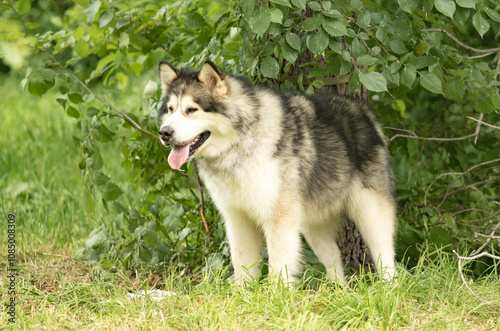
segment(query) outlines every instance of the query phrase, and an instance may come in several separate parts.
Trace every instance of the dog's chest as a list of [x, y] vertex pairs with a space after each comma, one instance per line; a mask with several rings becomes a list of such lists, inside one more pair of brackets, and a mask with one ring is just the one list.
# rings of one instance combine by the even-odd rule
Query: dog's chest
[[241, 160], [238, 165], [224, 170], [211, 167], [209, 164], [202, 162], [198, 163], [201, 176], [212, 198], [220, 211], [224, 214], [229, 210], [243, 212], [257, 221], [264, 221], [272, 216], [273, 207], [279, 196], [280, 186], [280, 177], [278, 160], [270, 158], [254, 158], [250, 160]]

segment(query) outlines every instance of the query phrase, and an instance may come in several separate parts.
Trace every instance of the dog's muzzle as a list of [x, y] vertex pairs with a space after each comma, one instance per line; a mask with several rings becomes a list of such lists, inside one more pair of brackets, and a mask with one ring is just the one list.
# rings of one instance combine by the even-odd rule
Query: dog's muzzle
[[167, 126], [168, 127], [164, 127], [160, 128], [159, 133], [161, 139], [165, 144], [169, 144], [170, 142], [170, 140], [173, 135], [174, 131], [171, 127]]

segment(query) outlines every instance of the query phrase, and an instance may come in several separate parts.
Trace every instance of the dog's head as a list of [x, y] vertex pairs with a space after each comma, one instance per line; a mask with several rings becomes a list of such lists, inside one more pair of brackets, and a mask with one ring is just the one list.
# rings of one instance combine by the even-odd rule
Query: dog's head
[[230, 95], [229, 86], [223, 72], [211, 62], [205, 62], [200, 71], [194, 72], [178, 70], [166, 62], [160, 62], [159, 71], [162, 88], [162, 99], [159, 114], [159, 118], [161, 125], [159, 132], [162, 144], [173, 147], [167, 161], [173, 169], [178, 170], [186, 162], [196, 156], [214, 157], [219, 155], [230, 146], [236, 134], [229, 119], [226, 115], [227, 111], [226, 102]]

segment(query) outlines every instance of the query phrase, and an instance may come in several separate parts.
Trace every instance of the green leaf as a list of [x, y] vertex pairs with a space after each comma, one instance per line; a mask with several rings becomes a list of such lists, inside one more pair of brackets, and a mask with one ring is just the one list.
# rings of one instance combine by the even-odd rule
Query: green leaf
[[311, 31], [315, 30], [320, 26], [322, 22], [322, 18], [321, 15], [317, 14], [312, 17], [310, 17], [303, 21], [302, 26], [302, 30], [307, 31]]
[[75, 48], [75, 51], [79, 57], [84, 58], [87, 54], [89, 50], [89, 46], [88, 42], [82, 41], [81, 41], [76, 44], [75, 45], [74, 50]]
[[189, 228], [185, 228], [180, 232], [179, 236], [178, 241], [182, 241], [190, 232], [190, 229]]
[[149, 230], [147, 230], [142, 237], [142, 238], [146, 244], [153, 247], [157, 246], [159, 241], [158, 235], [156, 232]]
[[94, 204], [90, 190], [84, 189], [82, 193], [81, 202], [81, 204], [87, 212], [93, 212], [94, 210]]
[[435, 226], [437, 227], [432, 227], [430, 231], [430, 238], [435, 245], [439, 246], [443, 246], [450, 245], [452, 241], [452, 238], [450, 232], [446, 230], [439, 226]]
[[349, 86], [351, 91], [353, 95], [357, 94], [360, 89], [361, 85], [359, 77], [359, 72], [360, 71], [356, 70], [350, 74], [349, 79]]
[[87, 17], [87, 23], [90, 24], [94, 21], [95, 17], [97, 14], [101, 6], [101, 1], [93, 1], [89, 6], [86, 11]]
[[100, 111], [100, 110], [94, 107], [89, 107], [86, 111], [86, 116], [91, 117], [96, 116]]
[[[97, 150], [96, 153], [91, 157], [87, 158], [87, 166], [91, 168], [93, 170], [98, 170], [102, 168], [104, 163], [101, 155]], [[84, 122], [83, 119], [82, 122]]]
[[337, 40], [331, 39], [329, 43], [329, 46], [331, 50], [338, 54], [342, 54], [342, 47], [343, 47], [342, 43], [335, 41]]
[[438, 61], [436, 57], [430, 56], [419, 56], [413, 61], [413, 65], [414, 65], [416, 69], [421, 69], [432, 65], [437, 63]]
[[492, 9], [488, 7], [485, 7], [484, 10], [487, 15], [493, 20], [499, 23], [500, 23], [500, 14], [499, 12]]
[[270, 78], [277, 78], [279, 71], [279, 65], [275, 58], [274, 58], [270, 56], [266, 56], [268, 57], [263, 57], [261, 60], [260, 69], [263, 76]]
[[341, 21], [337, 20], [325, 19], [322, 24], [323, 29], [330, 35], [333, 36], [343, 36], [347, 35], [347, 31], [346, 27]]
[[88, 6], [89, 0], [73, 0], [73, 2], [85, 8]]
[[482, 38], [485, 33], [490, 29], [490, 25], [487, 19], [484, 18], [480, 13], [481, 12], [478, 12], [472, 16], [472, 22], [475, 28], [478, 32]]
[[159, 216], [159, 208], [157, 204], [155, 203], [151, 205], [148, 209], [151, 213], [152, 214], [157, 217]]
[[312, 1], [308, 2], [309, 9], [310, 8], [314, 11], [322, 11], [322, 9], [321, 4], [315, 1]]
[[420, 79], [420, 84], [426, 89], [431, 92], [438, 94], [443, 94], [442, 87], [442, 83], [439, 77], [433, 73], [425, 71], [419, 73], [421, 78]]
[[189, 11], [186, 15], [186, 26], [190, 28], [191, 29], [198, 30], [202, 29], [206, 27], [206, 23], [205, 20], [202, 15], [195, 11]]
[[391, 40], [390, 44], [389, 44], [393, 52], [400, 55], [400, 54], [404, 54], [408, 52], [408, 51], [402, 41], [394, 39], [392, 40]]
[[120, 36], [119, 45], [120, 48], [128, 48], [128, 47], [130, 43], [130, 38], [129, 34], [125, 32], [121, 32]]
[[110, 179], [109, 177], [102, 172], [100, 171], [96, 171], [92, 173], [92, 175], [93, 181], [96, 185], [101, 186], [108, 182]]
[[312, 86], [313, 86], [318, 89], [323, 87], [325, 83], [324, 82], [323, 80], [317, 79], [312, 82]]
[[96, 129], [99, 133], [99, 139], [104, 142], [107, 142], [112, 140], [112, 137], [116, 135], [117, 134], [113, 132], [107, 128], [104, 124], [101, 124], [97, 126]]
[[287, 43], [293, 48], [298, 51], [300, 51], [302, 44], [300, 37], [297, 34], [290, 32], [285, 35], [285, 36]]
[[39, 97], [45, 94], [53, 85], [43, 80], [36, 78], [34, 79], [30, 79], [28, 83], [28, 90], [32, 95], [39, 96]]
[[426, 13], [430, 13], [432, 10], [434, 6], [434, 0], [423, 0], [423, 6]]
[[462, 102], [465, 94], [465, 84], [462, 78], [456, 78], [452, 80], [445, 83], [444, 96], [448, 99], [452, 100], [456, 102]]
[[80, 117], [80, 113], [79, 112], [76, 108], [72, 107], [68, 107], [67, 112], [68, 116], [76, 118], [79, 118]]
[[409, 88], [411, 88], [416, 77], [416, 68], [411, 64], [407, 64], [404, 68], [401, 73], [401, 83], [405, 86]]
[[102, 195], [104, 200], [109, 201], [116, 200], [123, 192], [116, 184], [109, 182], [103, 186], [101, 190], [102, 191]]
[[411, 14], [413, 14], [413, 13], [416, 8], [418, 4], [418, 1], [412, 0], [398, 0], [398, 3], [402, 10]]
[[370, 73], [364, 74], [360, 74], [359, 78], [361, 83], [369, 90], [375, 92], [382, 92], [387, 91], [387, 82], [385, 77], [381, 74], [377, 72], [372, 72]]
[[286, 42], [285, 42], [282, 47], [283, 56], [287, 61], [294, 64], [298, 56], [298, 51], [294, 49]]
[[304, 10], [306, 8], [306, 4], [307, 0], [291, 0], [291, 3], [296, 7], [302, 10]]
[[287, 7], [291, 7], [290, 1], [288, 0], [270, 0], [270, 1], [275, 3], [279, 5], [281, 5]]
[[455, 0], [457, 4], [461, 7], [466, 8], [470, 8], [475, 9], [476, 7], [476, 1], [472, 0]]
[[359, 15], [357, 20], [359, 25], [364, 28], [369, 28], [371, 20], [371, 13], [367, 10], [365, 10]]
[[31, 8], [31, 5], [30, 0], [19, 0], [16, 4], [16, 12], [20, 15], [26, 14]]
[[80, 26], [73, 32], [73, 36], [75, 40], [76, 41], [80, 41], [82, 38], [85, 32], [85, 28], [81, 26]]
[[109, 10], [107, 10], [101, 14], [98, 21], [99, 23], [99, 28], [102, 28], [106, 26], [110, 23], [114, 16], [114, 15], [113, 11]]
[[324, 51], [328, 45], [329, 40], [329, 36], [321, 29], [319, 32], [312, 35], [308, 38], [307, 42], [307, 46], [310, 51], [314, 54], [318, 54]]
[[383, 76], [390, 82], [396, 85], [399, 85], [400, 83], [400, 79], [399, 72], [392, 72], [390, 68], [389, 67], [385, 67], [383, 70]]
[[356, 61], [356, 63], [360, 65], [371, 66], [377, 63], [378, 59], [369, 55], [361, 55]]
[[40, 28], [40, 25], [36, 23], [28, 22], [29, 23], [25, 23], [25, 27], [30, 30], [37, 29], [39, 26]]
[[443, 14], [453, 19], [453, 16], [455, 12], [456, 8], [456, 6], [454, 0], [434, 0], [434, 4], [437, 10]]
[[271, 22], [276, 23], [282, 23], [283, 18], [283, 14], [281, 10], [278, 8], [270, 8], [269, 12], [271, 16]]
[[87, 247], [92, 247], [96, 246], [105, 240], [107, 236], [107, 231], [102, 226], [94, 230], [89, 234], [89, 238], [86, 240], [85, 245]]
[[268, 29], [271, 22], [271, 15], [267, 10], [266, 12], [266, 8], [261, 8], [253, 14], [255, 15], [251, 17], [249, 21], [250, 26], [255, 33], [262, 37], [262, 36], [267, 30]]

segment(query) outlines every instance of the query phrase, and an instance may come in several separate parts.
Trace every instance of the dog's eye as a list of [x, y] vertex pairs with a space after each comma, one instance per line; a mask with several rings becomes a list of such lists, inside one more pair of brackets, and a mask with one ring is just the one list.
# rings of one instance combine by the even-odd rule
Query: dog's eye
[[168, 111], [173, 112], [173, 108], [174, 107], [170, 106], [168, 107]]
[[196, 108], [189, 108], [186, 110], [186, 114], [188, 114], [196, 112], [198, 109]]

